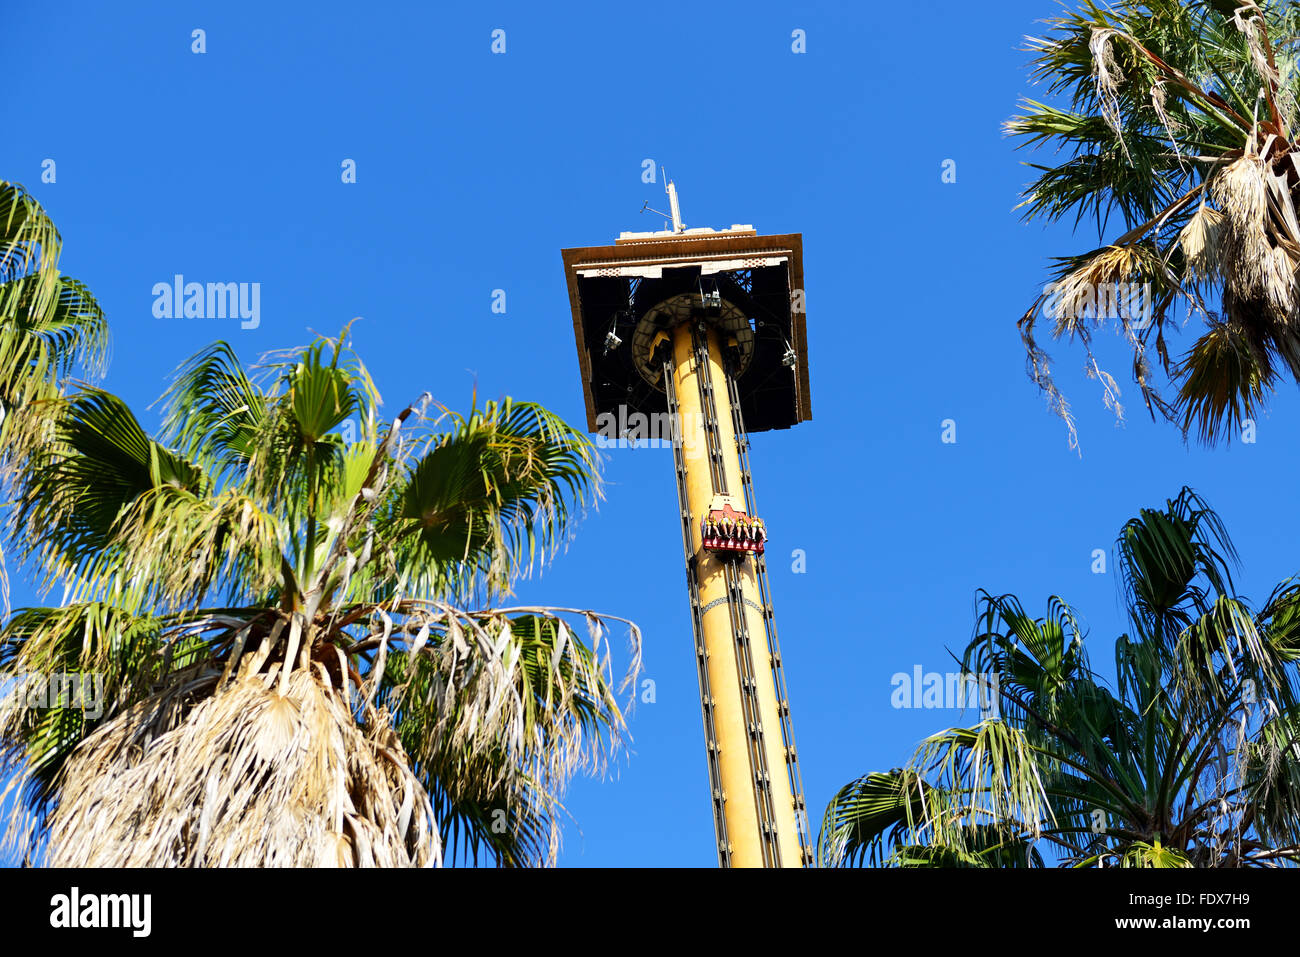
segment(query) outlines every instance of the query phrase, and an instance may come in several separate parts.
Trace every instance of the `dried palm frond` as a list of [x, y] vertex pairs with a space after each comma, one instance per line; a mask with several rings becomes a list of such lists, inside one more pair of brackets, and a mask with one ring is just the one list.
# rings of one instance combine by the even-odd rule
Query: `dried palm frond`
[[1197, 285], [1216, 282], [1221, 274], [1221, 254], [1220, 245], [1223, 228], [1223, 214], [1203, 201], [1195, 214], [1190, 217], [1178, 235], [1178, 244], [1182, 251], [1189, 278]]
[[1245, 155], [1221, 170], [1211, 181], [1211, 193], [1223, 216], [1221, 271], [1225, 282], [1241, 301], [1266, 300], [1272, 307], [1270, 321], [1286, 321], [1293, 307], [1294, 294], [1289, 267], [1280, 265], [1267, 225], [1268, 199], [1267, 176], [1263, 160], [1259, 156]]
[[[1148, 246], [1136, 243], [1108, 247], [1095, 252], [1053, 284], [1052, 296], [1056, 303], [1055, 313], [1056, 325], [1053, 331], [1055, 337], [1080, 335], [1086, 331], [1085, 322], [1089, 320], [1103, 321], [1110, 317], [1126, 325], [1136, 318], [1117, 310], [1115, 315], [1107, 317], [1104, 305], [1106, 295], [1111, 297], [1111, 306], [1120, 305], [1115, 290], [1120, 286], [1136, 280], [1149, 281], [1162, 275], [1163, 267], [1156, 252]], [[1098, 296], [1104, 304], [1098, 307]]]
[[[553, 863], [558, 849], [559, 798], [568, 780], [579, 770], [600, 775], [624, 742], [626, 728], [616, 696], [639, 670], [639, 647], [634, 627], [631, 666], [619, 689], [615, 690], [605, 625], [594, 616], [571, 609], [516, 608], [471, 614], [433, 603], [425, 608], [406, 608], [405, 631], [418, 633], [407, 649], [390, 652], [367, 676], [368, 695], [381, 691], [383, 706], [397, 715], [397, 726], [414, 761], [434, 775], [440, 796], [454, 806], [469, 800], [505, 812], [504, 827], [531, 835], [516, 863]], [[564, 612], [585, 617], [591, 644], [583, 643], [558, 614]], [[384, 646], [382, 635], [371, 640]]]
[[[1025, 101], [1023, 114], [1006, 123], [1007, 131], [1029, 145], [1062, 147], [1070, 155], [1054, 166], [1040, 166], [1038, 179], [1025, 193], [1026, 216], [1055, 220], [1071, 212], [1095, 216], [1103, 242], [1111, 215], [1122, 218], [1124, 233], [1102, 248], [1139, 244], [1154, 246], [1164, 267], [1158, 281], [1156, 323], [1144, 335], [1130, 336], [1134, 371], [1150, 410], [1189, 427], [1185, 373], [1204, 362], [1170, 360], [1165, 336], [1193, 318], [1232, 325], [1254, 345], [1257, 360], [1268, 364], [1280, 357], [1300, 376], [1291, 356], [1300, 302], [1295, 273], [1300, 265], [1300, 166], [1296, 166], [1296, 101], [1300, 83], [1292, 41], [1300, 32], [1300, 6], [1280, 3], [1162, 1], [1154, 6], [1137, 0], [1119, 0], [1105, 5], [1085, 3], [1050, 20], [1050, 33], [1030, 41], [1036, 76], [1067, 103]], [[1034, 340], [1028, 315], [1020, 320], [1031, 375], [1068, 425], [1071, 447], [1077, 447], [1076, 427], [1067, 403], [1051, 377], [1046, 354]], [[1153, 340], [1166, 377], [1185, 394], [1182, 409], [1161, 401], [1149, 381], [1148, 343]], [[1211, 442], [1231, 433], [1233, 418], [1202, 420], [1201, 438]], [[1055, 334], [1088, 342], [1087, 327], [1076, 316], [1056, 327]], [[1208, 395], [1193, 401], [1202, 411], [1231, 408]], [[1204, 299], [1222, 293], [1223, 310], [1208, 308]], [[1108, 382], [1104, 401], [1113, 405], [1114, 391]], [[1079, 267], [1092, 254], [1066, 259]], [[1089, 375], [1097, 367], [1088, 352]]]
[[[1157, 350], [1162, 350], [1161, 328], [1172, 295], [1168, 290], [1171, 271], [1158, 250], [1142, 237], [1154, 224], [1125, 236], [1120, 243], [1061, 260], [1057, 278], [1018, 323], [1029, 357], [1031, 374], [1070, 428], [1071, 448], [1078, 448], [1073, 420], [1064, 397], [1051, 379], [1049, 357], [1037, 344], [1032, 334], [1042, 308], [1054, 322], [1052, 336], [1078, 338], [1086, 352], [1086, 374], [1102, 384], [1105, 405], [1123, 422], [1124, 415], [1119, 385], [1111, 374], [1101, 367], [1092, 350], [1092, 329], [1113, 320], [1134, 352], [1134, 375], [1149, 408], [1162, 402], [1148, 381], [1150, 366], [1146, 357], [1147, 339], [1155, 331]], [[1188, 204], [1196, 197], [1194, 192], [1181, 198], [1175, 206]]]
[[1127, 147], [1124, 142], [1122, 113], [1119, 98], [1119, 88], [1125, 77], [1114, 56], [1113, 42], [1116, 37], [1122, 35], [1121, 31], [1111, 28], [1099, 28], [1092, 31], [1088, 45], [1092, 60], [1095, 94], [1102, 116], [1114, 132], [1121, 147], [1127, 155]]
[[50, 819], [49, 864], [58, 867], [274, 866], [430, 866], [440, 863], [440, 844], [429, 799], [382, 716], [359, 728], [348, 704], [321, 671], [316, 675], [299, 669], [290, 676], [286, 695], [275, 690], [276, 672], [246, 676], [169, 721], [151, 718], [161, 702], [146, 700], [123, 712], [86, 739], [68, 761], [60, 785], [63, 796]]

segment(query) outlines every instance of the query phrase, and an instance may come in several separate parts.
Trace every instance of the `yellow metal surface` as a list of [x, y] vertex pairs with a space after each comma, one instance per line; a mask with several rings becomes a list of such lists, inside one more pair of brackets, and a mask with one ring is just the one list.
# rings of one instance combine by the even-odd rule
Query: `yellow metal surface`
[[[734, 867], [764, 867], [763, 846], [743, 700], [723, 563], [717, 556], [702, 549], [700, 520], [709, 510], [715, 494], [711, 476], [698, 377], [702, 374], [711, 378], [727, 492], [743, 503], [743, 487], [732, 414], [716, 334], [707, 330], [708, 368], [698, 369], [690, 324], [682, 324], [673, 331], [674, 383], [680, 412], [688, 505], [691, 515], [692, 545], [698, 561], [699, 600], [703, 609], [719, 598], [723, 600], [702, 615], [702, 630], [710, 685], [714, 699], [715, 732], [719, 749], [719, 776], [725, 797], [724, 812]], [[745, 557], [737, 567], [746, 602], [743, 606], [750, 642], [759, 711], [781, 867], [802, 867], [794, 801], [789, 787], [779, 711], [763, 618], [756, 607], [761, 601], [752, 557]]]

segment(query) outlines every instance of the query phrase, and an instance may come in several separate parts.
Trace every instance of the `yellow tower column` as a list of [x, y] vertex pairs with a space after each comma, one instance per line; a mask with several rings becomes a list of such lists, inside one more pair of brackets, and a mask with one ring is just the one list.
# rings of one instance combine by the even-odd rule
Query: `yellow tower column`
[[[718, 746], [719, 783], [725, 796], [723, 808], [732, 855], [731, 864], [737, 867], [802, 867], [796, 808], [789, 784], [782, 726], [753, 556], [727, 559], [702, 549], [701, 520], [723, 490], [743, 509], [744, 491], [729, 394], [715, 331], [705, 330], [709, 362], [699, 369], [691, 323], [683, 323], [673, 331], [674, 385], [682, 421], [680, 425], [693, 552], [696, 557], [702, 634], [713, 704], [714, 729]], [[718, 430], [720, 469], [711, 469], [705, 410], [702, 405], [700, 376], [708, 377]], [[747, 710], [743, 680], [746, 669], [752, 672], [754, 693]], [[742, 601], [734, 602], [727, 582], [729, 564]], [[748, 647], [739, 639], [736, 614], [748, 635]], [[764, 820], [776, 831], [765, 849]], [[722, 475], [723, 489], [715, 488], [715, 470]], [[766, 762], [765, 782], [760, 767]]]

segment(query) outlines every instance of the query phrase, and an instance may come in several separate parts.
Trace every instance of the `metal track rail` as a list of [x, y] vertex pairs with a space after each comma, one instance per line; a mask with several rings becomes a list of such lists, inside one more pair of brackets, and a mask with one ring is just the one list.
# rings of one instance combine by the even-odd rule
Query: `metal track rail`
[[700, 402], [706, 439], [706, 451], [709, 462], [713, 493], [723, 495], [728, 494], [726, 474], [723, 458], [721, 436], [714, 397], [707, 338], [697, 325], [692, 327], [692, 335], [697, 382], [700, 395]]
[[[776, 695], [786, 762], [787, 782], [794, 804], [804, 867], [812, 866], [814, 859], [814, 838], [811, 832], [794, 735], [788, 692], [783, 666], [764, 554], [754, 554], [755, 567]], [[726, 375], [733, 420], [733, 427], [739, 460], [747, 515], [758, 515], [748, 454], [749, 440], [744, 425], [739, 393], [733, 373], [728, 368]]]
[[682, 526], [684, 552], [698, 675], [703, 725], [706, 743], [708, 773], [718, 855], [720, 867], [731, 867], [731, 852], [724, 809], [725, 797], [721, 786], [719, 760], [720, 754], [714, 720], [714, 700], [712, 696], [708, 671], [707, 651], [703, 639], [702, 614], [697, 571], [697, 559], [693, 549], [693, 523], [687, 494], [685, 465], [682, 446], [683, 437], [673, 374], [673, 363], [669, 361], [664, 364], [664, 380], [672, 429], [672, 444]]
[[745, 716], [750, 765], [753, 770], [753, 784], [765, 867], [781, 867], [781, 861], [770, 770], [768, 766], [764, 732], [758, 698], [751, 639], [748, 629], [744, 593], [740, 574], [735, 561], [725, 560], [724, 565], [729, 608], [739, 676], [743, 711]]
[[[744, 594], [737, 568], [729, 560], [724, 562], [725, 576], [733, 645], [740, 691], [755, 808], [760, 831], [763, 861], [765, 867], [781, 867], [780, 852], [772, 790], [772, 775], [768, 763], [761, 709], [759, 703], [755, 668], [744, 603]], [[692, 329], [695, 370], [714, 494], [728, 494], [723, 451], [721, 423], [718, 418], [707, 336], [697, 324]], [[734, 388], [733, 376], [724, 373], [730, 395]], [[692, 522], [699, 521], [703, 516], [692, 516]]]

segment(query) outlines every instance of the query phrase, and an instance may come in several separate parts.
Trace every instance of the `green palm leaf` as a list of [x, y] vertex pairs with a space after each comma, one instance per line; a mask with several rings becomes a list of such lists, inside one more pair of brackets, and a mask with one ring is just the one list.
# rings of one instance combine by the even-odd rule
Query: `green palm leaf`
[[924, 740], [905, 769], [862, 777], [843, 788], [827, 808], [818, 849], [821, 863], [834, 866], [863, 864], [905, 867], [1039, 866], [1048, 861], [1067, 866], [1188, 867], [1276, 866], [1300, 861], [1300, 709], [1297, 705], [1296, 584], [1281, 584], [1258, 611], [1234, 591], [1229, 567], [1238, 558], [1221, 520], [1195, 491], [1185, 489], [1159, 509], [1146, 509], [1124, 525], [1116, 545], [1124, 597], [1133, 631], [1114, 641], [1117, 686], [1113, 691], [1091, 667], [1076, 613], [1056, 597], [1043, 617], [1033, 618], [1014, 596], [980, 593], [978, 624], [961, 660], [964, 673], [996, 689], [999, 713], [970, 728], [947, 729]]
[[120, 399], [90, 387], [51, 401], [49, 438], [20, 474], [14, 525], [24, 530], [25, 554], [41, 561], [47, 587], [64, 586], [64, 608], [25, 610], [0, 628], [0, 679], [25, 667], [104, 674], [105, 713], [68, 710], [0, 714], [0, 757], [32, 813], [22, 833], [49, 836], [51, 863], [390, 865], [488, 858], [507, 866], [553, 863], [558, 849], [564, 788], [575, 772], [601, 773], [627, 740], [620, 694], [639, 671], [639, 634], [633, 626], [627, 676], [615, 681], [606, 620], [586, 611], [539, 608], [462, 610], [447, 600], [497, 596], [567, 539], [577, 513], [599, 486], [595, 459], [585, 438], [541, 406], [509, 400], [430, 419], [425, 398], [384, 421], [379, 393], [342, 335], [270, 357], [249, 374], [229, 346], [218, 343], [186, 362], [163, 399], [163, 436], [151, 438]]

